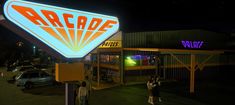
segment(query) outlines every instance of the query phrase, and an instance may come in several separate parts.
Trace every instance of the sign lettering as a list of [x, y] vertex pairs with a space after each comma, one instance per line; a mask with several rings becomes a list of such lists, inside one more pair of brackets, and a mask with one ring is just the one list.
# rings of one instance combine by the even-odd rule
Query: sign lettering
[[121, 46], [121, 41], [105, 41], [104, 43], [99, 46], [99, 48], [121, 48], [122, 44]]
[[181, 41], [181, 42], [185, 49], [186, 48], [197, 48], [195, 49], [200, 48], [201, 48], [204, 42], [202, 41]]

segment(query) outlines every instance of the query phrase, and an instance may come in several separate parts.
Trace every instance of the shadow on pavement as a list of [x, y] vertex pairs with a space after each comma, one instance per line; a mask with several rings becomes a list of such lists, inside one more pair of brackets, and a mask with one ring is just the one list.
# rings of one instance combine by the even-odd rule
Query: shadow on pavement
[[8, 83], [13, 84], [15, 83], [15, 80], [7, 80]]
[[186, 81], [182, 82], [174, 82], [162, 84], [161, 90], [165, 92], [172, 93], [180, 96], [189, 98], [211, 105], [234, 105], [234, 101], [233, 96], [235, 93], [235, 85], [231, 83], [233, 82], [227, 83], [221, 82], [221, 83], [209, 81], [203, 80], [205, 81], [196, 81], [195, 88], [195, 94], [189, 94], [189, 82]]
[[25, 89], [23, 89], [21, 90], [25, 93], [36, 95], [51, 96], [60, 95], [64, 95], [65, 94], [64, 90], [65, 92], [64, 88], [65, 90], [64, 86], [43, 86], [41, 87], [35, 87], [31, 89], [26, 89], [28, 90]]

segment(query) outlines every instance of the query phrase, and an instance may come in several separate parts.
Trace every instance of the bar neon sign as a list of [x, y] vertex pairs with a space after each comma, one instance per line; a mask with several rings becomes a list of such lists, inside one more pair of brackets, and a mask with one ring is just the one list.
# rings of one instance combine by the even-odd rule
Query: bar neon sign
[[115, 17], [82, 11], [76, 10], [47, 5], [31, 2], [20, 0], [10, 0], [5, 3], [4, 8], [4, 13], [8, 20], [9, 20], [29, 33], [64, 56], [68, 58], [81, 58], [83, 57], [115, 33], [119, 30], [119, 22], [117, 17]]
[[196, 49], [201, 48], [204, 42], [202, 41], [188, 41], [182, 40], [181, 42], [185, 49], [186, 48], [195, 48]]

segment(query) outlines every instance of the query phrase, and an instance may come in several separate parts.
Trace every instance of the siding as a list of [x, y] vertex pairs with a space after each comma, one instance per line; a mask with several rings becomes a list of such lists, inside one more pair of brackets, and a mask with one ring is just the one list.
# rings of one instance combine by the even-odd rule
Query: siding
[[126, 48], [174, 48], [185, 49], [181, 43], [181, 40], [200, 41], [204, 41], [204, 44], [201, 49], [220, 49], [225, 48], [226, 41], [227, 41], [229, 36], [227, 36], [224, 34], [217, 33], [208, 31], [200, 30], [179, 30], [175, 31], [166, 31], [146, 32], [123, 33], [123, 46]]

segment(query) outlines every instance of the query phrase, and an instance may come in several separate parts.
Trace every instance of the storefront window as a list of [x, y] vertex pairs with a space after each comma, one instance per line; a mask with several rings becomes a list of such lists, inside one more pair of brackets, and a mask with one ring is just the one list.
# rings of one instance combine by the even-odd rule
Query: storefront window
[[93, 63], [97, 62], [97, 55], [96, 54], [92, 54], [91, 56], [91, 60]]
[[109, 63], [109, 55], [100, 55], [100, 59], [101, 63]]
[[109, 58], [111, 64], [118, 64], [119, 62], [119, 55], [111, 55], [109, 56], [110, 60]]
[[124, 62], [125, 60], [125, 66], [146, 66], [155, 65], [157, 60], [156, 61], [156, 57], [153, 55], [133, 55], [131, 56], [126, 56]]
[[100, 58], [101, 63], [112, 64], [119, 64], [119, 60], [120, 56], [115, 54], [115, 55], [102, 54], [101, 53]]
[[91, 54], [88, 54], [88, 55], [84, 57], [84, 61], [89, 62], [91, 61]]
[[125, 60], [125, 66], [140, 66], [141, 55], [134, 55], [132, 56], [126, 56], [124, 62]]

